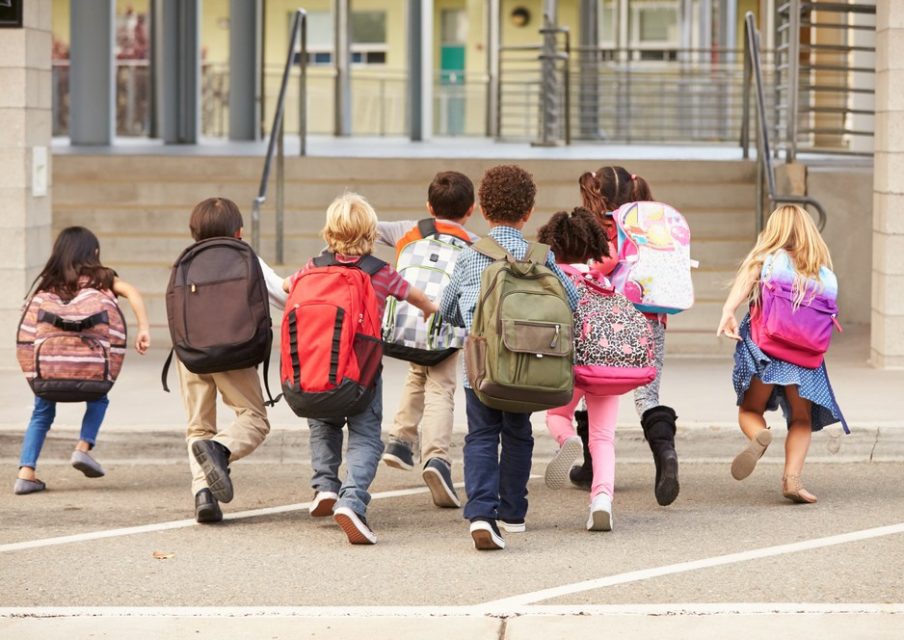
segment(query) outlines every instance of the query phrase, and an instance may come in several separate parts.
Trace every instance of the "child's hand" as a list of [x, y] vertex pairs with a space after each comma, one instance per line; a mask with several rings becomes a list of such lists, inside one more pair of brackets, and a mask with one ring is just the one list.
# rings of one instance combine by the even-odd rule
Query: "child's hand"
[[135, 344], [135, 349], [139, 354], [144, 355], [150, 347], [150, 337], [148, 329], [139, 329]]
[[738, 332], [738, 325], [733, 312], [730, 312], [724, 309], [717, 332], [717, 336], [724, 336], [737, 341], [741, 341], [741, 337]]
[[429, 320], [431, 316], [438, 312], [438, 307], [433, 301], [429, 301], [426, 306], [421, 309], [424, 316], [425, 320]]

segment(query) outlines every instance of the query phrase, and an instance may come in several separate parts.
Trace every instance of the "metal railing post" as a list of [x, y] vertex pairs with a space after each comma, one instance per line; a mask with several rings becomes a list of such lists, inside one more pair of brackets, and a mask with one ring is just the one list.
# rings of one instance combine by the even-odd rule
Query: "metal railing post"
[[[750, 109], [752, 70], [751, 56], [748, 48], [745, 45], [744, 56], [744, 70], [742, 83], [742, 113], [740, 143], [744, 159], [749, 159], [750, 117]], [[745, 43], [749, 37], [746, 32], [747, 26], [745, 22]]]
[[571, 145], [571, 97], [570, 74], [570, 59], [571, 55], [570, 37], [570, 33], [568, 29], [564, 27], [563, 31], [565, 38], [564, 78], [564, 105], [565, 127], [564, 136], [566, 145]]
[[788, 57], [788, 89], [787, 93], [788, 105], [787, 116], [789, 144], [786, 155], [786, 160], [789, 164], [795, 161], [797, 147], [799, 96], [800, 35], [800, 0], [789, 0]]
[[543, 37], [543, 48], [539, 57], [541, 62], [540, 129], [540, 139], [533, 144], [540, 146], [548, 146], [555, 145], [558, 125], [557, 121], [560, 115], [558, 82], [556, 67], [556, 35], [557, 31], [552, 17], [547, 13], [544, 17], [544, 26], [540, 31]]
[[307, 24], [306, 13], [303, 12], [301, 18], [300, 50], [299, 55], [299, 64], [300, 68], [299, 87], [299, 156], [306, 156], [307, 118], [307, 68], [308, 64], [307, 55]]
[[306, 12], [302, 9], [296, 10], [290, 36], [287, 57], [282, 77], [261, 178], [258, 194], [253, 203], [251, 219], [252, 237], [252, 246], [257, 254], [261, 250], [260, 227], [261, 209], [267, 197], [269, 179], [274, 155], [278, 153], [277, 162], [277, 177], [276, 251], [278, 264], [283, 262], [283, 237], [284, 141], [284, 127], [285, 105], [289, 76], [296, 56], [295, 45], [300, 36], [301, 48], [299, 55], [299, 63], [301, 67], [301, 78], [299, 114], [301, 120], [299, 128], [301, 156], [306, 153], [306, 72], [307, 56], [305, 30], [306, 32]]

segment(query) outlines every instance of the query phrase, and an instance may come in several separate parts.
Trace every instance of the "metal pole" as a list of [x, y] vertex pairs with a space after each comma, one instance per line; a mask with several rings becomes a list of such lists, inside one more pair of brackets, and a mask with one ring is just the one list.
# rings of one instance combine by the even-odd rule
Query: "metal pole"
[[307, 17], [306, 13], [302, 13], [301, 17], [300, 46], [300, 66], [299, 89], [299, 156], [306, 156], [307, 118], [307, 68], [308, 64], [307, 45]]
[[409, 64], [408, 75], [409, 79], [408, 92], [410, 119], [410, 127], [409, 136], [411, 141], [424, 141], [424, 119], [428, 115], [424, 112], [423, 93], [423, 36], [421, 28], [422, 16], [422, 5], [421, 0], [408, 0], [408, 54]]
[[566, 145], [571, 145], [571, 93], [570, 70], [570, 56], [571, 52], [570, 41], [570, 32], [564, 28], [565, 46], [564, 69], [564, 106], [565, 128], [564, 136]]
[[487, 0], [485, 4], [487, 15], [486, 25], [487, 29], [487, 98], [486, 121], [486, 136], [499, 138], [501, 134], [500, 81], [500, 56], [501, 40], [500, 17], [500, 0]]
[[788, 64], [788, 108], [787, 112], [789, 145], [787, 149], [786, 160], [789, 164], [795, 161], [797, 145], [799, 94], [800, 33], [800, 0], [789, 0], [789, 8], [788, 53], [789, 57]]
[[543, 27], [541, 31], [543, 38], [543, 48], [540, 57], [542, 73], [541, 78], [540, 112], [541, 118], [540, 140], [533, 144], [540, 146], [550, 146], [555, 144], [558, 126], [558, 120], [560, 113], [558, 80], [556, 65], [556, 34], [557, 4], [556, 0], [545, 0], [544, 5]]
[[580, 0], [580, 69], [579, 112], [579, 127], [582, 137], [599, 138], [600, 134], [599, 114], [600, 84], [599, 59], [600, 51], [599, 24], [599, 2], [595, 0]]
[[285, 178], [284, 145], [285, 117], [280, 122], [279, 126], [277, 146], [276, 187], [276, 213], [275, 217], [276, 223], [276, 264], [284, 264], [284, 240], [283, 236], [284, 228], [284, 186]]
[[750, 47], [753, 41], [752, 34], [748, 33], [745, 26], [744, 71], [742, 89], [743, 93], [740, 143], [743, 153], [743, 159], [749, 159], [749, 153], [750, 104], [751, 94], [750, 88], [752, 77], [752, 67]]
[[334, 135], [339, 136], [347, 136], [351, 134], [351, 89], [350, 66], [350, 19], [349, 0], [334, 0], [334, 42], [335, 76], [334, 99]]

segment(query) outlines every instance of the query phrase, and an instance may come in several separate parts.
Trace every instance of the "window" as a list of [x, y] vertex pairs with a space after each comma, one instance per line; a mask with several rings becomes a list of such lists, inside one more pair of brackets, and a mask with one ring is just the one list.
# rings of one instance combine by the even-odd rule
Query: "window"
[[675, 60], [680, 45], [679, 0], [602, 0], [600, 4], [599, 19], [599, 35], [601, 47], [612, 49], [629, 49], [631, 60]]
[[[351, 63], [357, 65], [385, 64], [388, 50], [386, 42], [386, 11], [353, 11], [351, 15]], [[309, 12], [308, 17], [308, 42], [309, 64], [316, 66], [328, 66], [333, 64], [334, 20], [331, 12]]]

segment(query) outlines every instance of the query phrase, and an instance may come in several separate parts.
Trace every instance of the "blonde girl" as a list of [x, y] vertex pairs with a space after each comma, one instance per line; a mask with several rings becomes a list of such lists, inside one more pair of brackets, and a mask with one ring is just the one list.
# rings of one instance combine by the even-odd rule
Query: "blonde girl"
[[814, 503], [818, 499], [801, 485], [801, 473], [813, 432], [839, 421], [846, 427], [842, 413], [835, 400], [824, 363], [816, 369], [805, 368], [764, 354], [751, 337], [749, 313], [738, 326], [735, 316], [736, 309], [745, 301], [754, 307], [758, 305], [761, 279], [790, 281], [800, 293], [817, 290], [828, 295], [837, 295], [837, 283], [828, 249], [808, 213], [796, 205], [785, 205], [772, 212], [754, 247], [742, 263], [724, 306], [717, 333], [737, 341], [733, 379], [739, 410], [739, 426], [750, 442], [734, 459], [731, 469], [732, 476], [740, 481], [750, 475], [773, 438], [764, 419], [764, 412], [781, 407], [788, 424], [782, 494], [795, 503]]

